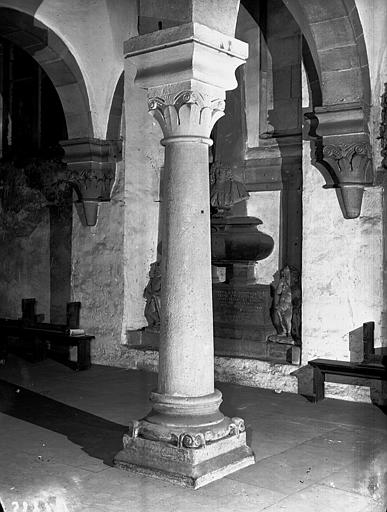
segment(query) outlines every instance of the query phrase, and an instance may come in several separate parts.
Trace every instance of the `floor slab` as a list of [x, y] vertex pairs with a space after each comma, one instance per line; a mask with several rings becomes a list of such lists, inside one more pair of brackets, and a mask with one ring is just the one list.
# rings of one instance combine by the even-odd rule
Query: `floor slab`
[[23, 502], [42, 510], [55, 507], [63, 512], [112, 511], [144, 512], [249, 511], [309, 511], [326, 512], [344, 510], [355, 512], [385, 512], [387, 497], [387, 416], [375, 406], [328, 399], [314, 405], [297, 395], [228, 384], [219, 384], [224, 400], [222, 407], [226, 414], [245, 418], [248, 441], [256, 454], [256, 464], [196, 491], [177, 487], [165, 482], [122, 471], [112, 466], [113, 457], [121, 449], [122, 437], [130, 419], [140, 419], [149, 409], [148, 393], [157, 385], [157, 375], [149, 373], [94, 365], [89, 371], [76, 372], [49, 359], [33, 365], [12, 356], [6, 366], [0, 368], [0, 497], [6, 512], [13, 511], [17, 502], [23, 511]]

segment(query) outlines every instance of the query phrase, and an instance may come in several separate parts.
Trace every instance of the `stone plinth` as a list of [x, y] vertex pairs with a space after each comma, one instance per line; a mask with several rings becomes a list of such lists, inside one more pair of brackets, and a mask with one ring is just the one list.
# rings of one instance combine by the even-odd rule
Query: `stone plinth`
[[250, 449], [246, 445], [246, 435], [244, 432], [200, 448], [189, 449], [182, 446], [175, 446], [140, 438], [133, 438], [127, 437], [124, 443], [125, 448], [116, 456], [115, 463], [118, 467], [144, 475], [159, 478], [182, 486], [196, 489], [240, 469], [254, 463], [254, 457]]

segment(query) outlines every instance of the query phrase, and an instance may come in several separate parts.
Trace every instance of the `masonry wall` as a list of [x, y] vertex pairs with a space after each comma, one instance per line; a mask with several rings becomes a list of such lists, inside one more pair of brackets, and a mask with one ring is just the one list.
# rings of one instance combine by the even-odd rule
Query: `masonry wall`
[[[2, 232], [2, 240], [0, 244], [0, 317], [4, 317], [16, 319], [21, 317], [21, 298], [37, 298], [37, 313], [44, 313], [46, 321], [50, 319], [50, 238], [49, 212], [47, 208], [40, 208], [29, 221], [23, 221], [23, 227], [17, 223], [16, 214], [14, 220], [15, 224], [13, 229], [6, 233]], [[27, 217], [27, 212], [22, 210], [21, 215]]]
[[100, 205], [98, 220], [95, 227], [83, 226], [74, 205], [73, 220], [72, 253], [72, 273], [71, 278], [72, 300], [81, 302], [81, 325], [87, 332], [96, 336], [95, 341], [92, 345], [92, 355], [94, 360], [107, 362], [116, 355], [120, 343], [123, 314], [124, 281], [123, 264], [124, 201], [124, 162], [118, 162], [116, 170], [116, 180], [113, 188], [111, 201]]

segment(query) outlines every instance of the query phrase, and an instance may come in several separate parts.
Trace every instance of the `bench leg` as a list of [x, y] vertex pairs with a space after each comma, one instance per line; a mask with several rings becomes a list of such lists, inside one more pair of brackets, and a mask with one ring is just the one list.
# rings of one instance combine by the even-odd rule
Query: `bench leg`
[[325, 380], [325, 374], [319, 369], [315, 367], [313, 369], [313, 390], [315, 398], [316, 403], [317, 402], [324, 399], [325, 397], [325, 392], [324, 388]]
[[7, 360], [8, 354], [8, 336], [4, 335], [0, 338], [0, 365], [5, 365]]
[[33, 362], [39, 362], [43, 360], [47, 357], [46, 345], [45, 341], [41, 339], [38, 337], [34, 337], [31, 339], [32, 349], [32, 356]]
[[79, 370], [85, 370], [91, 367], [90, 346], [90, 340], [83, 340], [78, 342], [77, 349], [77, 365], [76, 369]]

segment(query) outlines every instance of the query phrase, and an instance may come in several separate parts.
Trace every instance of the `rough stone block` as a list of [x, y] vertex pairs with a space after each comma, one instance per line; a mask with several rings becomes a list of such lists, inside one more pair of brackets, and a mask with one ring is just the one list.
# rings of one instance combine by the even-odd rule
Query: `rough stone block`
[[320, 53], [320, 62], [322, 71], [334, 71], [352, 68], [359, 66], [359, 59], [356, 47], [353, 45], [349, 45], [338, 48], [332, 48]]
[[318, 22], [324, 20], [331, 20], [337, 18], [344, 17], [347, 13], [345, 7], [342, 2], [338, 2], [337, 0], [325, 0], [323, 4], [320, 0], [310, 0], [305, 4], [305, 8], [307, 11], [308, 19], [312, 22]]
[[319, 51], [337, 47], [345, 46], [349, 44], [353, 43], [353, 30], [348, 18], [339, 18], [323, 22], [311, 24], [311, 29], [316, 41], [317, 47]]
[[360, 93], [361, 89], [359, 85], [361, 83], [360, 68], [351, 68], [353, 69], [344, 70], [339, 72], [335, 71], [329, 72], [323, 72], [322, 79], [323, 90], [327, 91], [326, 102], [332, 104], [339, 104], [345, 102], [357, 102], [361, 100]]

